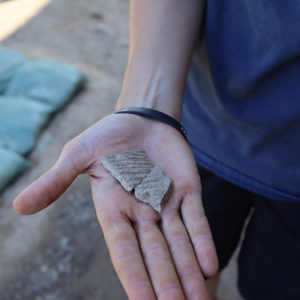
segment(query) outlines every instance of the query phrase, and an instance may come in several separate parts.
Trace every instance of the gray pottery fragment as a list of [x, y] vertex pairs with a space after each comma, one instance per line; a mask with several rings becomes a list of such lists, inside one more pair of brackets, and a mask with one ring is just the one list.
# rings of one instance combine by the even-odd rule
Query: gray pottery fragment
[[154, 166], [148, 157], [144, 149], [140, 148], [134, 150], [125, 152], [120, 154], [113, 154], [104, 156], [101, 160], [104, 166], [121, 184], [126, 191], [131, 192], [136, 186], [142, 182], [142, 181], [149, 173]]
[[113, 154], [107, 155], [101, 158], [103, 166], [110, 172], [112, 176], [118, 180], [124, 189], [130, 193], [135, 190], [134, 196], [139, 200], [150, 205], [155, 210], [160, 213], [164, 204], [168, 199], [171, 187], [171, 181], [163, 172], [159, 166], [156, 166], [151, 162], [144, 149], [139, 148], [132, 150], [119, 154]]
[[160, 213], [163, 205], [166, 201], [169, 195], [170, 190], [171, 186], [171, 181], [168, 177], [163, 174], [163, 172], [159, 166], [155, 166], [144, 180], [136, 187], [135, 192], [135, 197], [142, 202], [150, 204], [156, 211]]

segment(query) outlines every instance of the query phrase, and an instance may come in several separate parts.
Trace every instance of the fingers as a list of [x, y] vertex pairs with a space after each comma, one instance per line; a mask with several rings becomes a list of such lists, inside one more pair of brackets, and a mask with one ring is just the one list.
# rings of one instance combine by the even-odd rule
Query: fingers
[[167, 240], [178, 274], [185, 293], [187, 299], [209, 299], [207, 292], [205, 283], [198, 263], [189, 237], [184, 226], [177, 213], [178, 212], [169, 212], [163, 215], [162, 222], [162, 229]]
[[153, 219], [148, 219], [143, 218], [137, 225], [137, 231], [140, 244], [144, 257], [145, 263], [147, 267], [157, 299], [176, 300], [176, 299], [180, 300], [185, 299], [171, 256], [166, 242], [161, 232]]
[[156, 299], [151, 283], [148, 277], [140, 251], [138, 242], [132, 225], [119, 214], [114, 215], [98, 216], [112, 260], [114, 267], [123, 286], [127, 294], [129, 299], [134, 300], [146, 299], [149, 300]]
[[218, 261], [216, 252], [208, 222], [205, 215], [203, 207], [201, 201], [201, 197], [200, 193], [191, 193], [184, 198], [182, 203], [181, 210], [185, 226], [187, 229], [191, 240], [202, 271], [206, 277], [210, 277], [216, 275], [218, 271]]
[[85, 161], [83, 156], [69, 147], [70, 148], [65, 148], [56, 164], [51, 169], [30, 185], [20, 194], [15, 199], [13, 203], [14, 208], [18, 213], [26, 215], [35, 213], [50, 205], [52, 203], [66, 190], [85, 166]]

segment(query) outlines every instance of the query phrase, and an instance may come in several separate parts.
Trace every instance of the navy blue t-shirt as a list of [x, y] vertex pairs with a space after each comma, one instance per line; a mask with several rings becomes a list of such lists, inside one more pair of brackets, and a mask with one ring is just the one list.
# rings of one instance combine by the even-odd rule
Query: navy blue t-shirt
[[209, 0], [207, 4], [203, 31], [193, 59], [186, 87], [182, 118], [182, 122], [188, 131], [188, 137], [197, 162], [218, 175], [242, 187], [271, 198], [286, 201], [300, 201], [300, 2], [292, 0], [221, 0]]

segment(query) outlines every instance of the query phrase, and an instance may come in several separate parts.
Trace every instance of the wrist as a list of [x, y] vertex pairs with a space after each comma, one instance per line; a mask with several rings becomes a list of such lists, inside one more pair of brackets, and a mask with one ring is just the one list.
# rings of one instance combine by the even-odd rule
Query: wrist
[[[180, 122], [181, 116], [181, 108], [182, 104], [180, 99], [176, 99], [176, 97], [167, 96], [163, 98], [156, 96], [151, 97], [139, 95], [133, 95], [125, 94], [120, 96], [118, 101], [116, 105], [116, 110], [119, 110], [123, 108], [130, 107], [140, 107], [152, 109], [162, 112], [170, 116]], [[173, 105], [174, 102], [177, 105]]]
[[131, 114], [140, 116], [158, 121], [167, 124], [175, 129], [180, 132], [187, 142], [187, 133], [183, 126], [182, 126], [180, 122], [168, 115], [160, 111], [148, 108], [140, 107], [128, 107], [116, 111], [115, 114]]
[[[154, 109], [162, 112], [174, 118], [180, 122], [184, 88], [184, 86], [180, 87], [177, 81], [172, 78], [171, 74], [166, 74], [167, 68], [160, 70], [157, 69], [153, 71], [147, 70], [142, 70], [138, 71], [131, 67], [127, 69], [125, 76], [122, 90], [116, 105], [116, 109], [118, 110], [125, 107], [141, 107]], [[139, 74], [143, 75], [138, 76]]]

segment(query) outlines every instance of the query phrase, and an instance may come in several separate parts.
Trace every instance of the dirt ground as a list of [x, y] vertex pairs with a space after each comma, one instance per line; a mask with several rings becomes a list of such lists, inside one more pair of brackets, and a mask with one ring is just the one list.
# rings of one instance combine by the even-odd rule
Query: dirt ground
[[[26, 53], [30, 59], [54, 59], [73, 64], [89, 77], [89, 83], [85, 91], [81, 92], [65, 109], [56, 115], [41, 136], [36, 148], [30, 156], [33, 167], [22, 176], [0, 197], [0, 300], [23, 299], [50, 300], [67, 299], [92, 299], [119, 300], [127, 298], [112, 267], [100, 227], [97, 221], [92, 202], [88, 176], [80, 176], [57, 202], [42, 212], [32, 216], [19, 216], [12, 208], [12, 200], [20, 191], [50, 167], [56, 160], [64, 144], [70, 139], [112, 111], [115, 102], [119, 94], [127, 56], [128, 42], [128, 8], [129, 0], [53, 0], [48, 6], [21, 29], [1, 43], [1, 44]], [[240, 299], [235, 287], [236, 275], [236, 263], [233, 259], [231, 264], [223, 273], [218, 295], [220, 300], [236, 300]]]

